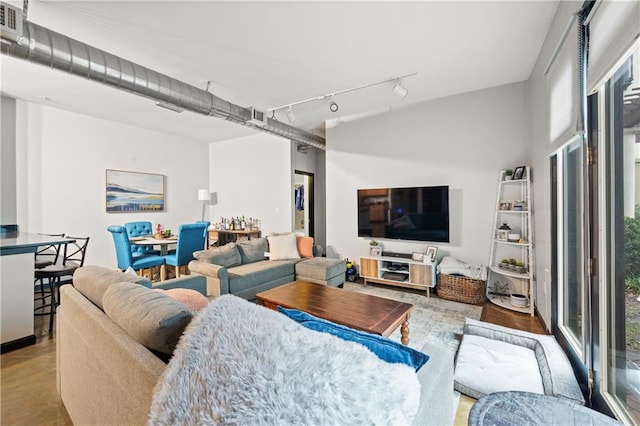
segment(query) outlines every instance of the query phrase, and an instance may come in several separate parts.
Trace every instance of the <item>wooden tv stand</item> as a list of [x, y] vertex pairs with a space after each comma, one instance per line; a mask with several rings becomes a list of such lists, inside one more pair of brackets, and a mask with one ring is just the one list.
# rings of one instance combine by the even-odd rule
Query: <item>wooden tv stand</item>
[[436, 282], [435, 269], [436, 264], [428, 261], [421, 262], [406, 258], [377, 256], [369, 256], [365, 257], [360, 257], [360, 276], [363, 277], [365, 286], [369, 281], [377, 283], [415, 289], [426, 290], [427, 296], [430, 297], [430, 289], [434, 287]]

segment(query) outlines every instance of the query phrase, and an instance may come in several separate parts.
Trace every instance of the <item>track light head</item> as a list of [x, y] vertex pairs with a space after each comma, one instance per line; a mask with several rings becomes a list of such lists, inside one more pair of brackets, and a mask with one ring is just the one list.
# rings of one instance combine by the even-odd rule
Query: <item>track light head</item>
[[331, 101], [329, 105], [329, 108], [331, 112], [337, 112], [339, 108], [338, 104], [334, 101]]
[[295, 122], [296, 119], [293, 111], [292, 106], [289, 106], [287, 110], [287, 116], [289, 121], [291, 122]]
[[408, 89], [402, 86], [401, 81], [402, 80], [398, 79], [392, 90], [394, 94], [395, 94], [401, 97], [401, 98], [405, 98], [408, 93]]

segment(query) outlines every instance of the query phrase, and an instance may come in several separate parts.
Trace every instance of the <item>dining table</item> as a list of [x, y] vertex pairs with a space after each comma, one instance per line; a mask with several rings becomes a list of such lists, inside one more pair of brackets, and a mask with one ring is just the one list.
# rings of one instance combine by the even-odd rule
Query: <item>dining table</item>
[[177, 235], [168, 236], [168, 237], [157, 238], [152, 235], [145, 236], [131, 237], [129, 240], [132, 245], [147, 246], [159, 247], [161, 256], [167, 255], [169, 250], [169, 246], [177, 244], [178, 239]]

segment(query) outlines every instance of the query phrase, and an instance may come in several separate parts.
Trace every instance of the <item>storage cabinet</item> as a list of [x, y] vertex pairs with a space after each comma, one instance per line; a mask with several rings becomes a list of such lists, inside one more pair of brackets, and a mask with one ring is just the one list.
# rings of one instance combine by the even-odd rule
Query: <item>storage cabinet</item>
[[426, 263], [412, 260], [407, 258], [389, 257], [360, 257], [360, 275], [363, 277], [365, 286], [368, 281], [377, 283], [417, 289], [426, 290], [428, 297], [430, 294], [430, 289], [434, 287], [436, 282], [435, 273], [435, 264], [430, 262]]
[[500, 172], [497, 191], [489, 265], [489, 275], [487, 285], [487, 296], [490, 301], [498, 305], [509, 309], [534, 315], [535, 295], [532, 220], [531, 185], [530, 167], [524, 167], [524, 176], [520, 179], [514, 180], [508, 179], [504, 171]]

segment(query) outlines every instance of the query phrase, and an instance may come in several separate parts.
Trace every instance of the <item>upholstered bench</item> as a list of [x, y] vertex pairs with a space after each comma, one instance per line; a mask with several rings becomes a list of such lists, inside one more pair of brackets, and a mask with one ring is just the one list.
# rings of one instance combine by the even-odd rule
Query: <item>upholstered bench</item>
[[334, 258], [316, 257], [312, 257], [296, 263], [295, 268], [297, 280], [301, 280], [338, 287], [343, 285], [345, 279], [346, 263], [344, 260]]

